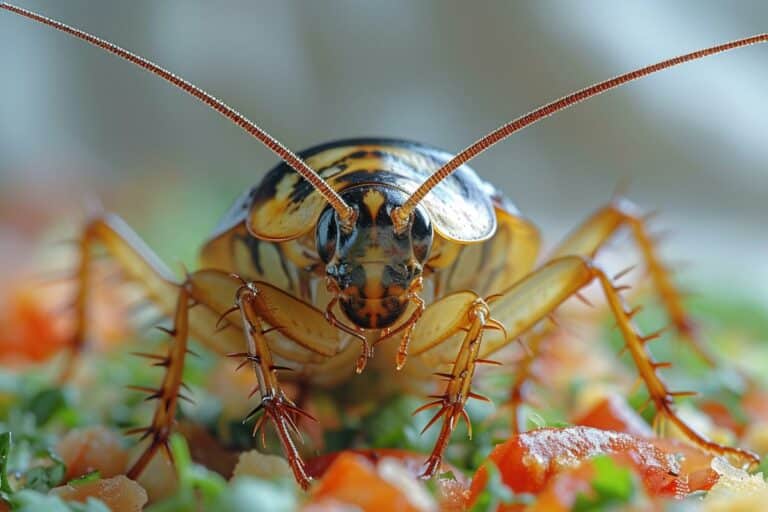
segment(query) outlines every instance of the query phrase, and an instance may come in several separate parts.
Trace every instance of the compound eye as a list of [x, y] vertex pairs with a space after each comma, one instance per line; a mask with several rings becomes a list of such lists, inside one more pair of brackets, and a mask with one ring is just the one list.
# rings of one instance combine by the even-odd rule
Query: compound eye
[[328, 208], [322, 213], [318, 222], [316, 234], [316, 244], [318, 254], [322, 261], [327, 264], [333, 257], [336, 251], [337, 240], [338, 236], [338, 228], [335, 216], [335, 212], [332, 208]]
[[433, 237], [433, 230], [428, 216], [422, 210], [418, 209], [413, 212], [413, 218], [411, 226], [411, 237], [414, 255], [420, 263], [424, 263], [428, 257], [431, 248]]

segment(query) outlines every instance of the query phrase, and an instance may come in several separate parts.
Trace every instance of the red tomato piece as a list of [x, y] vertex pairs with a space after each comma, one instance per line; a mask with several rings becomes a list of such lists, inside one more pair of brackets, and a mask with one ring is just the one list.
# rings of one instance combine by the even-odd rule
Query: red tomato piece
[[50, 304], [45, 302], [45, 297], [40, 291], [21, 289], [11, 289], [5, 297], [0, 297], [0, 323], [3, 327], [0, 331], [0, 359], [4, 363], [10, 363], [15, 361], [36, 362], [41, 362], [46, 360], [63, 348], [67, 343], [67, 337], [61, 325], [57, 322], [56, 315], [52, 312]]
[[[631, 465], [639, 476], [650, 495], [678, 496], [696, 490], [709, 488], [713, 482], [709, 467], [711, 457], [679, 443], [646, 439], [628, 434], [597, 429], [589, 427], [578, 426], [559, 429], [553, 428], [542, 428], [515, 436], [494, 448], [489, 457], [499, 468], [503, 482], [517, 493], [541, 493], [551, 478], [565, 469], [577, 467], [583, 462], [602, 454], [616, 455]], [[482, 466], [475, 475], [470, 488], [470, 504], [474, 501], [487, 484], [487, 470]], [[677, 460], [677, 453], [683, 453], [685, 465]]]
[[634, 409], [630, 407], [626, 400], [618, 395], [609, 395], [597, 403], [583, 415], [575, 419], [573, 423], [579, 425], [620, 432], [642, 437], [651, 437], [653, 433], [652, 429]]
[[305, 510], [333, 510], [334, 504], [341, 505], [353, 505], [364, 511], [394, 510], [407, 512], [420, 510], [414, 504], [404, 490], [383, 478], [377, 473], [375, 465], [365, 457], [357, 453], [343, 452], [335, 456], [325, 472], [323, 477], [311, 491], [312, 498]]

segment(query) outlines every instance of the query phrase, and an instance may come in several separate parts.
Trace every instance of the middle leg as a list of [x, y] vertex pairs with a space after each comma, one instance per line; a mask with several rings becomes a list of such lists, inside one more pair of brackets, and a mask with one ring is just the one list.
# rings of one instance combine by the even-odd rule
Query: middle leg
[[[426, 474], [432, 474], [439, 466], [443, 450], [459, 416], [464, 416], [463, 406], [468, 398], [483, 398], [470, 392], [471, 381], [477, 362], [490, 362], [486, 358], [526, 333], [535, 325], [550, 314], [564, 301], [592, 282], [597, 281], [600, 285], [630, 353], [658, 413], [677, 426], [691, 442], [708, 452], [728, 457], [739, 465], [755, 463], [758, 459], [750, 452], [717, 444], [700, 435], [680, 418], [673, 409], [674, 397], [687, 393], [670, 391], [655, 371], [668, 365], [654, 360], [647, 350], [646, 343], [653, 336], [644, 336], [632, 322], [632, 312], [626, 305], [608, 276], [588, 259], [580, 256], [567, 256], [549, 262], [494, 298], [492, 302], [478, 302], [478, 296], [469, 292], [461, 292], [447, 296], [429, 306], [415, 329], [411, 351], [414, 356], [434, 357], [438, 361], [449, 361], [453, 363], [453, 372], [436, 375], [448, 381], [445, 394], [423, 407], [442, 406], [428, 426], [443, 417], [443, 424], [438, 441], [428, 461]], [[451, 358], [452, 340], [462, 332], [467, 332], [458, 352]], [[477, 304], [487, 305], [480, 316], [472, 311]], [[464, 321], [445, 322], [445, 318], [458, 318], [470, 319], [469, 325]], [[482, 332], [490, 327], [495, 329], [481, 336]]]

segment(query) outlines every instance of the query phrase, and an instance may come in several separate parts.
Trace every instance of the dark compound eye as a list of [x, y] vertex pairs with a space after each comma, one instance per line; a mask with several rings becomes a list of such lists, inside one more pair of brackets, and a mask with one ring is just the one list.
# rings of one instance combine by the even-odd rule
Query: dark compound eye
[[322, 214], [318, 222], [316, 234], [316, 243], [318, 255], [324, 263], [328, 263], [334, 256], [336, 249], [338, 233], [338, 229], [333, 208], [327, 208]]
[[411, 237], [414, 255], [420, 263], [424, 263], [428, 257], [432, 245], [433, 233], [431, 223], [428, 216], [420, 209], [416, 209], [413, 215], [413, 219], [411, 227]]

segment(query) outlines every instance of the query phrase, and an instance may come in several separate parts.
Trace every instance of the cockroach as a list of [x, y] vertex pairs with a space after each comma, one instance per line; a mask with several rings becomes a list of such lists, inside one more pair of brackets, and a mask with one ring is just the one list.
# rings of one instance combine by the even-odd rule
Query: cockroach
[[693, 324], [648, 232], [639, 209], [622, 197], [616, 197], [575, 229], [543, 263], [537, 264], [540, 241], [539, 231], [497, 188], [481, 179], [466, 163], [512, 134], [563, 109], [621, 85], [680, 64], [768, 40], [768, 34], [756, 35], [675, 57], [611, 78], [558, 99], [499, 127], [455, 155], [419, 143], [386, 139], [340, 140], [295, 153], [238, 112], [192, 84], [157, 65], [93, 35], [13, 5], [0, 3], [1, 8], [65, 32], [137, 65], [202, 101], [260, 141], [283, 161], [236, 201], [201, 250], [201, 268], [179, 281], [126, 224], [113, 214], [90, 218], [79, 237], [78, 289], [75, 304], [77, 327], [71, 340], [71, 363], [84, 346], [92, 247], [102, 245], [125, 273], [142, 286], [153, 303], [173, 319], [172, 343], [167, 355], [154, 356], [166, 370], [160, 387], [148, 390], [158, 403], [150, 426], [138, 430], [150, 443], [127, 474], [135, 479], [159, 450], [167, 446], [182, 385], [182, 373], [190, 333], [217, 352], [242, 357], [257, 375], [259, 396], [254, 435], [271, 421], [296, 479], [305, 489], [310, 481], [295, 441], [300, 416], [310, 416], [286, 395], [281, 384], [288, 378], [313, 386], [334, 386], [364, 371], [377, 346], [392, 353], [395, 367], [405, 376], [435, 371], [445, 390], [419, 409], [437, 408], [426, 428], [441, 422], [439, 436], [423, 468], [424, 477], [435, 474], [452, 432], [461, 419], [471, 424], [464, 406], [469, 398], [483, 399], [471, 389], [477, 365], [492, 362], [489, 357], [524, 334], [588, 284], [598, 282], [658, 414], [666, 418], [702, 449], [750, 464], [758, 459], [751, 452], [714, 443], [700, 435], [676, 414], [672, 400], [682, 392], [671, 391], [655, 372], [669, 363], [655, 361], [644, 344], [654, 336], [641, 334], [615, 283], [592, 259], [620, 227], [628, 226], [643, 255], [655, 289], [674, 326], [682, 336], [694, 340]]

